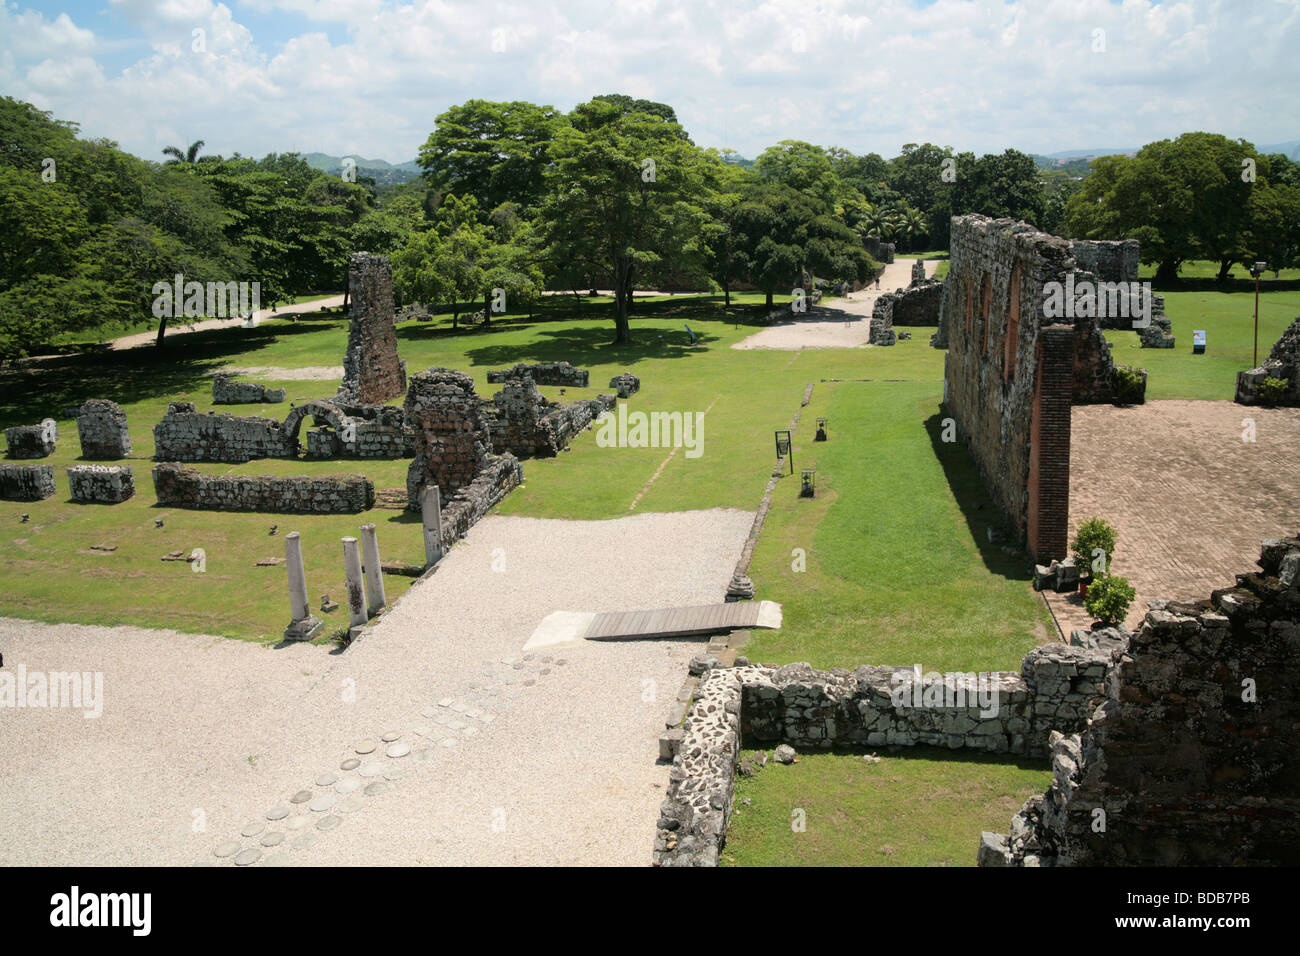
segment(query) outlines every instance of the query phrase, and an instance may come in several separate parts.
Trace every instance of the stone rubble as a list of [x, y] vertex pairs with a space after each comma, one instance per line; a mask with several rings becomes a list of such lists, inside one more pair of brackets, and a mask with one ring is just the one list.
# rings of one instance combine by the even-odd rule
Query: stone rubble
[[519, 363], [509, 369], [487, 371], [487, 380], [489, 384], [504, 384], [508, 382], [530, 378], [535, 384], [577, 387], [589, 387], [589, 370], [574, 367], [569, 362], [552, 362], [548, 363], [531, 364]]
[[286, 400], [286, 390], [282, 388], [270, 388], [258, 383], [236, 381], [229, 373], [216, 373], [213, 380], [212, 397], [213, 404], [254, 404], [279, 403]]

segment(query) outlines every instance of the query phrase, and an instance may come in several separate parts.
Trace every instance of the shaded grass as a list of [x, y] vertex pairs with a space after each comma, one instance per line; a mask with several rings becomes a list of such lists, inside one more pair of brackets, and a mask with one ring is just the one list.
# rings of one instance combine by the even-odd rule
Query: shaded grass
[[[880, 763], [870, 763], [849, 754], [801, 754], [794, 765], [771, 763], [754, 776], [736, 778], [735, 806], [721, 858], [723, 865], [752, 866], [974, 866], [980, 831], [1005, 832], [1011, 818], [1029, 796], [1045, 791], [1052, 774], [1043, 762], [927, 748], [915, 748], [880, 754]], [[793, 831], [794, 810], [804, 810], [805, 832]]]

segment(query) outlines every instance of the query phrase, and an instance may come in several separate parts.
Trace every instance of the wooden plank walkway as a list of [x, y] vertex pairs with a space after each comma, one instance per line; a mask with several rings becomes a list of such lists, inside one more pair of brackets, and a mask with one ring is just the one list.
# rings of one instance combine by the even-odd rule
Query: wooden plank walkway
[[582, 636], [586, 639], [639, 639], [704, 634], [750, 627], [779, 628], [781, 618], [780, 605], [767, 601], [746, 601], [701, 606], [596, 613]]

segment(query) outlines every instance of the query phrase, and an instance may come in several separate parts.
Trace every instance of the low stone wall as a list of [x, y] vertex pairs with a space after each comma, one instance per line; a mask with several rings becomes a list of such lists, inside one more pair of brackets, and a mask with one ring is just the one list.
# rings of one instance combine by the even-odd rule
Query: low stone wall
[[171, 403], [167, 414], [154, 428], [155, 460], [166, 461], [242, 463], [261, 458], [296, 458], [299, 450], [299, 441], [283, 429], [280, 421], [262, 417], [236, 417], [229, 413], [218, 415], [197, 413], [192, 403]]
[[307, 457], [315, 459], [343, 458], [348, 459], [383, 459], [414, 458], [414, 431], [407, 423], [404, 409], [399, 406], [362, 406], [342, 405], [338, 408], [346, 417], [344, 431], [331, 427], [318, 428], [307, 432]]
[[925, 279], [905, 289], [879, 296], [873, 308], [873, 316], [879, 313], [887, 315], [891, 326], [937, 326], [943, 294], [943, 280]]
[[530, 376], [535, 384], [580, 387], [588, 387], [590, 370], [573, 367], [568, 361], [559, 363], [517, 364], [510, 369], [490, 371], [487, 374], [487, 381], [492, 384], [500, 384]]
[[15, 501], [38, 501], [52, 497], [56, 490], [52, 465], [20, 465], [0, 462], [0, 499]]
[[883, 241], [878, 237], [870, 236], [864, 238], [863, 245], [872, 259], [883, 264], [890, 264], [894, 262], [895, 256], [895, 244]]
[[1110, 648], [1114, 663], [1106, 697], [1082, 732], [1052, 736], [1053, 781], [1047, 792], [1028, 801], [1012, 821], [1010, 835], [983, 833], [977, 854], [981, 865], [1010, 866], [1300, 865], [1300, 765], [1295, 758], [1300, 709], [1294, 689], [1300, 684], [1300, 537], [1263, 541], [1258, 572], [1237, 575], [1236, 586], [1213, 591], [1209, 600], [1192, 603], [1153, 601], [1141, 627], [1128, 643]]
[[217, 373], [214, 377], [212, 393], [213, 404], [253, 404], [278, 403], [286, 400], [286, 391], [282, 388], [269, 388], [258, 383], [235, 381], [228, 373]]
[[77, 416], [78, 433], [83, 457], [90, 459], [117, 459], [129, 457], [132, 449], [127, 420], [125, 414], [115, 402], [101, 399], [91, 399], [79, 406]]
[[498, 454], [509, 453], [523, 457], [553, 457], [603, 412], [613, 408], [617, 402], [612, 395], [605, 395], [567, 405], [547, 401], [530, 379], [510, 381], [489, 403], [483, 404], [494, 452]]
[[618, 397], [624, 399], [628, 398], [640, 389], [640, 381], [639, 377], [630, 372], [626, 371], [610, 379], [609, 387], [615, 389]]
[[809, 750], [926, 745], [1046, 758], [1051, 732], [1077, 732], [1085, 726], [1093, 707], [1104, 696], [1112, 667], [1111, 646], [1051, 644], [1033, 650], [1023, 659], [1021, 673], [923, 674], [915, 668], [873, 667], [819, 671], [802, 662], [775, 669], [751, 664], [708, 671], [684, 723], [682, 743], [674, 760], [667, 799], [661, 808], [654, 858], [658, 865], [715, 865], [731, 810], [736, 758], [742, 746], [788, 745]]
[[1274, 345], [1267, 360], [1259, 368], [1238, 372], [1234, 402], [1250, 405], [1261, 404], [1259, 390], [1266, 378], [1286, 379], [1289, 383], [1278, 404], [1289, 406], [1300, 405], [1300, 317], [1297, 317]]
[[47, 457], [55, 452], [57, 440], [57, 429], [48, 429], [42, 425], [31, 425], [27, 426], [16, 426], [5, 429], [8, 457], [14, 459], [37, 459]]
[[374, 484], [362, 475], [341, 475], [319, 478], [304, 476], [210, 476], [180, 465], [165, 463], [154, 467], [153, 477], [158, 503], [167, 506], [205, 510], [254, 511], [277, 513], [360, 513], [373, 507], [375, 499]]
[[81, 502], [115, 504], [125, 501], [132, 497], [135, 491], [132, 468], [128, 466], [79, 465], [68, 467], [67, 471], [70, 493], [73, 500]]
[[443, 546], [444, 553], [457, 540], [465, 535], [471, 527], [523, 480], [522, 466], [511, 454], [488, 457], [487, 463], [470, 484], [462, 487], [443, 505], [441, 519]]

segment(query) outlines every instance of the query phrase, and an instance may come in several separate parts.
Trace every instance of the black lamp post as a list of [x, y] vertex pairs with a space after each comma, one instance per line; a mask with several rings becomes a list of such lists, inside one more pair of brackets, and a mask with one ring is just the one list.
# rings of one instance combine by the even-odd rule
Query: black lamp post
[[828, 440], [825, 428], [828, 421], [828, 419], [820, 416], [817, 420], [817, 430], [814, 441], [823, 442]]
[[800, 498], [811, 498], [815, 497], [815, 469], [803, 469], [801, 473], [802, 479], [800, 494]]
[[1254, 338], [1253, 361], [1252, 368], [1258, 367], [1257, 355], [1258, 349], [1258, 311], [1259, 285], [1260, 277], [1267, 268], [1267, 263], [1257, 261], [1253, 265], [1250, 271], [1255, 280], [1254, 334]]
[[775, 435], [776, 453], [778, 462], [784, 458], [788, 459], [790, 469], [789, 474], [793, 475], [794, 471], [793, 466], [792, 441], [790, 430], [776, 430]]

